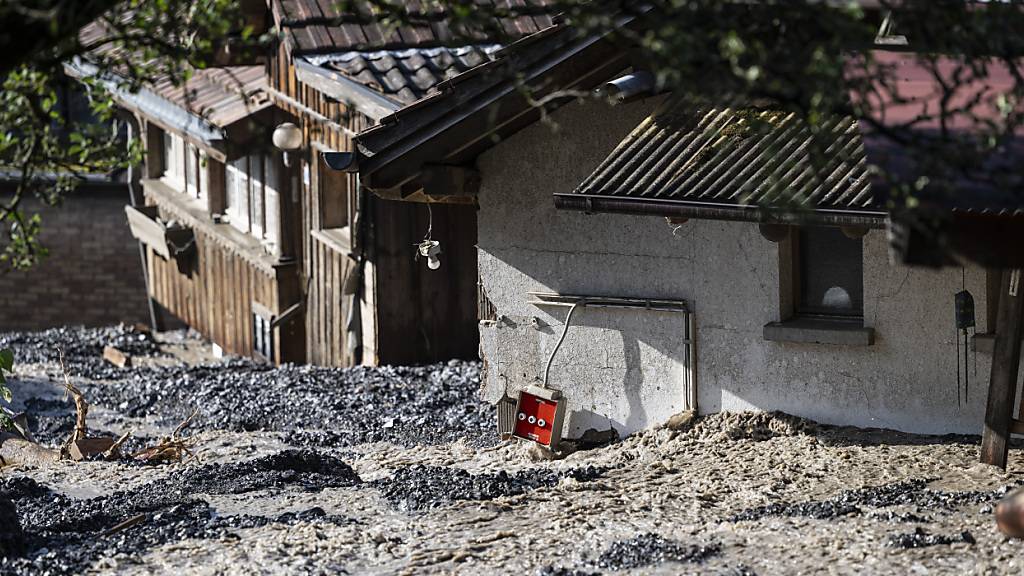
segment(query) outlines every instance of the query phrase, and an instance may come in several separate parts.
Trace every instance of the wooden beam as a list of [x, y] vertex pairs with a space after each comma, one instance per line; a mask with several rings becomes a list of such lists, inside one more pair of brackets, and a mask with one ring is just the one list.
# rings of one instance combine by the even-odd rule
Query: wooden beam
[[479, 193], [480, 179], [479, 173], [474, 167], [434, 164], [424, 165], [421, 172], [421, 180], [424, 193], [428, 196], [438, 197], [457, 196], [475, 196]]
[[996, 336], [992, 362], [990, 383], [981, 451], [981, 462], [1005, 468], [1008, 454], [1008, 443], [1011, 430], [1013, 405], [1020, 364], [1021, 348], [1019, 344], [1022, 334], [1022, 311], [1024, 307], [1024, 288], [1021, 284], [1021, 269], [1013, 269], [1003, 274], [996, 326]]

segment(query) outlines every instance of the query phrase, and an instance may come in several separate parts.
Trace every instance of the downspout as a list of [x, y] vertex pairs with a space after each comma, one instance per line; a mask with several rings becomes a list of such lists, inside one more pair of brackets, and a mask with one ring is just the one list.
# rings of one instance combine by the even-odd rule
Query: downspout
[[355, 176], [355, 183], [357, 191], [356, 198], [356, 216], [353, 224], [355, 228], [353, 236], [355, 243], [356, 268], [352, 273], [354, 277], [348, 316], [346, 320], [346, 338], [353, 365], [359, 365], [362, 361], [362, 324], [361, 301], [365, 287], [364, 277], [365, 261], [365, 223], [367, 207], [366, 192], [361, 184], [358, 172]]
[[[161, 327], [158, 323], [158, 318], [154, 300], [151, 295], [147, 256], [145, 245], [141, 241], [137, 242], [146, 294], [151, 327], [155, 331], [160, 331]], [[127, 169], [127, 183], [130, 204], [133, 208], [137, 208], [144, 204], [144, 198], [138, 191], [136, 187], [136, 177], [133, 163], [129, 163]], [[130, 115], [126, 115], [127, 137], [126, 145], [130, 148], [135, 132], [136, 119]]]

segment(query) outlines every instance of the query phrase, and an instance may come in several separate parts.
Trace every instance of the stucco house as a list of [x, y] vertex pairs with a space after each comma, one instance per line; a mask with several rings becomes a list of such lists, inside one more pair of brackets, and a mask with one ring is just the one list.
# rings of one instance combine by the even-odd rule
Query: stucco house
[[[487, 370], [482, 395], [494, 403], [526, 386], [541, 383], [550, 360], [550, 387], [563, 391], [568, 403], [564, 433], [569, 437], [613, 427], [622, 435], [662, 423], [679, 411], [779, 410], [830, 424], [881, 427], [921, 433], [980, 433], [984, 419], [1000, 273], [966, 261], [954, 268], [914, 268], [892, 260], [886, 231], [891, 219], [874, 192], [866, 167], [864, 139], [856, 122], [839, 117], [829, 124], [825, 138], [812, 136], [795, 116], [694, 101], [688, 95], [639, 93], [614, 106], [600, 99], [549, 98], [547, 123], [516, 87], [521, 81], [535, 89], [535, 101], [559, 90], [593, 90], [619, 78], [618, 86], [636, 85], [635, 69], [620, 48], [600, 37], [580, 37], [565, 26], [552, 26], [513, 45], [492, 62], [450, 79], [439, 92], [391, 115], [358, 136], [357, 169], [364, 185], [381, 194], [422, 187], [425, 166], [445, 165], [478, 175], [478, 251], [481, 297], [488, 313], [480, 318], [481, 354]], [[954, 294], [964, 289], [972, 292], [979, 315], [967, 362], [954, 320]], [[551, 359], [571, 313], [563, 345]], [[767, 129], [751, 130], [753, 113]]]

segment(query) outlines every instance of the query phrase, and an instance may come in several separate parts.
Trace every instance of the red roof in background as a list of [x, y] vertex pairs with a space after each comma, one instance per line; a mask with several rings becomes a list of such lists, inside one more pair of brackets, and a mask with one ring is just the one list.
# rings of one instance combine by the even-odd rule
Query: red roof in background
[[[987, 140], [986, 134], [1003, 134], [1009, 128], [1004, 110], [1014, 115], [1024, 115], [1024, 103], [1000, 105], [1001, 96], [1019, 89], [1009, 66], [1002, 60], [967, 61], [962, 58], [891, 51], [873, 51], [872, 58], [877, 67], [851, 66], [848, 78], [854, 82], [862, 78], [873, 88], [868, 97], [867, 118], [860, 121], [868, 162], [882, 168], [884, 176], [876, 178], [872, 185], [876, 198], [888, 191], [893, 180], [909, 183], [927, 175], [931, 182], [916, 198], [926, 204], [954, 210], [996, 214], [1020, 214], [1024, 212], [1024, 140], [1024, 127], [1013, 125], [1013, 137], [1006, 133], [996, 147], [973, 154], [976, 145]], [[856, 104], [862, 95], [851, 91], [852, 100]], [[1015, 68], [1024, 77], [1023, 60]]]

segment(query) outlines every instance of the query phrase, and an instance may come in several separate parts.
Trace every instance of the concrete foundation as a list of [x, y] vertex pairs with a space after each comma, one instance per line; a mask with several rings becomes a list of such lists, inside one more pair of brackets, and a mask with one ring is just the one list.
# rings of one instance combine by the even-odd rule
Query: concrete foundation
[[[991, 355], [981, 352], [968, 363], [972, 387], [966, 405], [958, 407], [953, 295], [961, 289], [961, 269], [934, 271], [889, 264], [885, 231], [870, 231], [864, 239], [864, 325], [874, 329], [871, 346], [767, 341], [764, 325], [780, 320], [779, 248], [749, 223], [692, 220], [676, 227], [661, 218], [555, 211], [551, 194], [571, 191], [656, 104], [647, 100], [610, 110], [598, 103], [569, 105], [553, 115], [554, 126], [535, 124], [478, 158], [482, 179], [479, 201], [479, 267], [483, 287], [499, 318], [481, 323], [481, 350], [488, 369], [482, 392], [491, 401], [541, 379], [548, 353], [558, 338], [567, 309], [530, 305], [528, 291], [688, 300], [696, 317], [696, 377], [699, 411], [779, 410], [832, 424], [882, 427], [920, 433], [981, 433]], [[575, 437], [590, 427], [628, 433], [658, 424], [683, 408], [683, 340], [680, 314], [630, 310], [579, 310], [552, 368], [551, 386], [563, 390], [569, 401], [565, 433]], [[985, 272], [980, 269], [966, 269], [966, 287], [974, 294], [980, 332], [985, 332]]]

